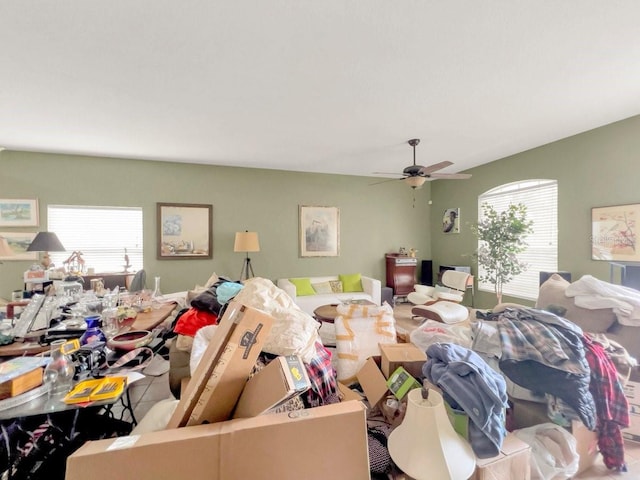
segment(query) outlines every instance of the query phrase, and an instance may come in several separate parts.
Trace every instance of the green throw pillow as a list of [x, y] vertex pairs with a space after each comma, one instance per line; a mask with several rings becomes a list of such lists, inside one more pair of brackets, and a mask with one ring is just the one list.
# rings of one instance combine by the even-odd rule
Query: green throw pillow
[[296, 286], [296, 296], [304, 296], [315, 295], [315, 291], [312, 286], [309, 278], [291, 278], [288, 280]]
[[342, 283], [343, 292], [363, 292], [363, 289], [361, 279], [361, 273], [356, 273], [358, 274], [339, 275], [339, 278]]

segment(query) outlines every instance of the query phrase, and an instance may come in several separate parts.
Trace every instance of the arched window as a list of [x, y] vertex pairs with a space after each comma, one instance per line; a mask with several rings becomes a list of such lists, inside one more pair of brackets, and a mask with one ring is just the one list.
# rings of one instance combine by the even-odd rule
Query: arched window
[[[514, 278], [503, 287], [503, 294], [531, 300], [537, 299], [539, 288], [539, 271], [557, 271], [557, 240], [558, 236], [557, 219], [557, 180], [538, 179], [521, 181], [498, 186], [478, 196], [478, 214], [480, 220], [482, 215], [481, 205], [485, 203], [489, 204], [498, 212], [505, 211], [510, 204], [523, 203], [527, 208], [527, 219], [533, 221], [533, 233], [527, 236], [525, 240], [528, 246], [526, 251], [518, 255], [519, 259], [528, 265], [527, 270]], [[479, 282], [478, 290], [493, 292], [495, 286], [486, 282]], [[482, 267], [479, 266], [479, 278], [482, 274]]]

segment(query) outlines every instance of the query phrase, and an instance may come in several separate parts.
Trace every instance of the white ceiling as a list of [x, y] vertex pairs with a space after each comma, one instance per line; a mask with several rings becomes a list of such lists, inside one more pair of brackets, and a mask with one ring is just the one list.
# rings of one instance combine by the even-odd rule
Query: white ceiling
[[407, 139], [420, 138], [416, 163], [426, 165], [447, 160], [455, 163], [443, 172], [456, 172], [640, 113], [640, 2], [634, 0], [433, 1], [429, 0], [267, 0], [112, 0], [99, 2], [83, 0], [0, 0], [0, 146], [8, 149], [70, 153], [367, 176], [377, 171], [400, 173], [413, 159]]

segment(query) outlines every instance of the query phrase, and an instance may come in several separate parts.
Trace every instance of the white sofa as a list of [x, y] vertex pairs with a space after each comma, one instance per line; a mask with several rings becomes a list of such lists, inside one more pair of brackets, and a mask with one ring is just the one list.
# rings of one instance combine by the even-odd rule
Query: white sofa
[[[381, 281], [370, 277], [361, 276], [363, 292], [354, 292], [332, 293], [298, 296], [296, 290], [296, 286], [287, 278], [277, 279], [276, 285], [287, 293], [303, 311], [311, 315], [317, 307], [324, 305], [341, 303], [342, 301], [367, 299], [377, 305], [381, 305]], [[308, 277], [313, 284], [339, 280], [339, 276], [334, 276]]]

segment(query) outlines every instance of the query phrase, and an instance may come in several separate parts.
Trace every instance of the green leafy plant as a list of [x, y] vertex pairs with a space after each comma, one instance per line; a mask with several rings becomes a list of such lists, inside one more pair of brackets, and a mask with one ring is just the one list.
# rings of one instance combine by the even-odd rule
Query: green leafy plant
[[477, 260], [479, 266], [483, 267], [483, 272], [479, 277], [479, 281], [493, 284], [498, 303], [502, 302], [502, 294], [503, 286], [511, 281], [514, 277], [527, 269], [527, 264], [518, 259], [517, 255], [525, 251], [528, 246], [525, 241], [526, 236], [533, 232], [533, 221], [527, 219], [527, 210], [524, 204], [510, 204], [506, 211], [498, 212], [490, 205], [485, 203], [481, 206], [483, 214], [478, 224], [471, 227], [472, 231], [479, 241], [480, 245], [474, 256]]

